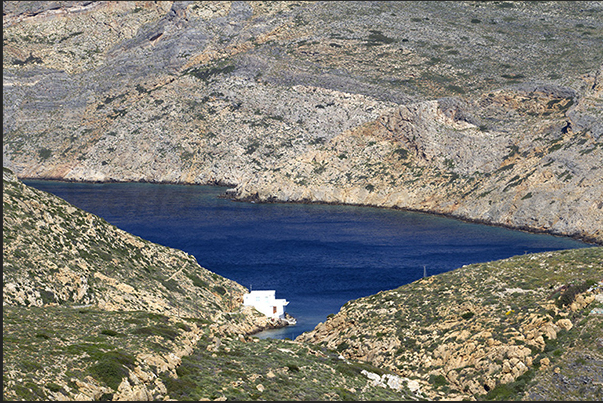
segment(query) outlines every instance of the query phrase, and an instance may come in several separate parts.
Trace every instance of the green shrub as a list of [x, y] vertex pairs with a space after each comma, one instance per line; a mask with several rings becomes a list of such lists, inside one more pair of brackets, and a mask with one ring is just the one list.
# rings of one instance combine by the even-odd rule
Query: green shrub
[[564, 306], [571, 305], [574, 301], [577, 295], [586, 291], [593, 285], [597, 282], [592, 280], [588, 280], [578, 285], [570, 285], [559, 297], [556, 301], [556, 305], [560, 308]]
[[200, 278], [194, 274], [188, 272], [187, 277], [192, 280], [194, 286], [195, 286], [199, 288], [208, 288], [209, 284], [205, 281]]
[[168, 290], [172, 292], [180, 292], [182, 291], [178, 283], [175, 279], [172, 279], [168, 280], [161, 280], [161, 282], [165, 287]]
[[299, 372], [299, 370], [300, 370], [298, 366], [294, 364], [291, 364], [287, 365], [289, 372]]
[[26, 372], [33, 372], [39, 370], [43, 368], [41, 364], [39, 362], [27, 360], [22, 360], [20, 364], [20, 367]]
[[352, 401], [357, 400], [356, 396], [353, 394], [348, 390], [342, 387], [336, 387], [335, 391], [341, 399], [343, 401]]
[[375, 44], [375, 43], [379, 43], [388, 44], [395, 42], [395, 39], [386, 36], [381, 33], [380, 31], [372, 30], [368, 37], [368, 41], [367, 42]]
[[400, 160], [406, 159], [408, 155], [408, 151], [406, 149], [400, 148], [396, 148], [392, 153], [396, 155], [397, 155]]
[[185, 72], [185, 74], [190, 75], [198, 79], [203, 81], [207, 81], [214, 76], [224, 74], [229, 74], [235, 70], [235, 65], [225, 65], [224, 67], [216, 66], [218, 67], [202, 68], [190, 69]]
[[45, 304], [49, 303], [54, 302], [56, 301], [54, 293], [51, 291], [44, 290], [40, 290], [40, 295], [42, 299], [42, 300]]
[[485, 400], [503, 400], [507, 401], [514, 400], [519, 400], [523, 394], [524, 391], [535, 374], [532, 370], [528, 370], [523, 374], [518, 377], [515, 381], [507, 384], [499, 384], [485, 395]]
[[256, 150], [260, 145], [259, 141], [255, 140], [254, 140], [246, 146], [244, 154], [249, 155], [256, 151]]
[[368, 363], [362, 362], [357, 362], [343, 363], [341, 362], [335, 365], [335, 369], [342, 374], [345, 375], [354, 377], [360, 375], [363, 370], [370, 372], [375, 373], [381, 376], [386, 372], [382, 369], [374, 366]]
[[45, 385], [46, 389], [47, 388], [53, 392], [59, 392], [61, 388], [60, 386], [55, 383], [51, 382], [50, 382]]
[[339, 352], [341, 352], [349, 348], [349, 344], [344, 341], [337, 346], [336, 350]]
[[137, 83], [136, 87], [135, 87], [138, 92], [142, 94], [143, 93], [148, 93], [149, 91], [145, 89], [142, 85], [138, 84]]
[[118, 351], [112, 351], [104, 354], [98, 362], [89, 368], [89, 372], [108, 386], [115, 390], [118, 388], [123, 378], [128, 376], [129, 373], [128, 368], [133, 368], [135, 360], [134, 357]]
[[563, 144], [555, 144], [548, 149], [548, 153], [551, 153], [558, 150], [563, 147]]
[[496, 172], [500, 172], [512, 169], [513, 168], [515, 164], [513, 163], [506, 165], [498, 169]]
[[167, 394], [173, 399], [181, 401], [185, 401], [200, 400], [201, 397], [197, 390], [197, 385], [186, 377], [182, 378], [175, 379], [169, 376], [165, 376], [162, 380], [167, 390]]
[[183, 330], [187, 332], [192, 330], [191, 329], [188, 325], [187, 325], [183, 323], [179, 322], [175, 324], [176, 327]]
[[17, 400], [20, 400], [28, 401], [43, 400], [41, 401], [48, 400], [43, 392], [38, 386], [31, 382], [27, 382], [23, 385], [16, 384], [14, 387], [14, 391], [20, 399]]
[[525, 78], [525, 76], [521, 74], [502, 74], [501, 77], [512, 80]]
[[456, 85], [449, 85], [448, 84], [447, 89], [453, 92], [455, 92], [461, 94], [465, 94], [465, 90], [461, 87]]
[[45, 160], [49, 158], [52, 154], [52, 152], [50, 149], [44, 148], [40, 148], [38, 152], [40, 159]]
[[177, 331], [161, 325], [153, 326], [141, 327], [136, 329], [131, 333], [138, 335], [157, 335], [162, 337], [173, 341], [178, 335]]
[[467, 312], [463, 314], [462, 313], [461, 317], [466, 320], [471, 318], [475, 315], [474, 312]]
[[113, 389], [117, 390], [123, 378], [128, 376], [128, 370], [122, 365], [116, 362], [112, 361], [101, 361], [89, 368], [89, 370], [92, 375], [100, 380]]
[[38, 333], [34, 336], [37, 338], [45, 339], [46, 340], [50, 339], [50, 336], [46, 335], [48, 334], [42, 333]]
[[166, 324], [169, 323], [169, 318], [165, 315], [157, 313], [149, 312], [150, 313], [146, 313], [145, 317], [146, 316], [151, 320], [159, 322]]
[[484, 400], [500, 400], [507, 401], [514, 400], [515, 395], [515, 391], [510, 384], [498, 384], [491, 390], [486, 394]]
[[436, 375], [432, 374], [429, 378], [429, 383], [430, 383], [436, 387], [438, 387], [443, 386], [448, 384], [448, 382], [444, 376], [442, 375]]

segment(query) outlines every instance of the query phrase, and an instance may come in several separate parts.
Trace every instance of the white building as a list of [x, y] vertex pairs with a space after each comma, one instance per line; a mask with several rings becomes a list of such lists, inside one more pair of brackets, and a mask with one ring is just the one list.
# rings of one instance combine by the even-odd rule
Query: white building
[[260, 291], [252, 291], [249, 293], [244, 295], [244, 299], [243, 306], [253, 306], [260, 312], [271, 318], [277, 318], [284, 319], [285, 311], [284, 307], [290, 303], [284, 299], [275, 299], [275, 290], [262, 290]]

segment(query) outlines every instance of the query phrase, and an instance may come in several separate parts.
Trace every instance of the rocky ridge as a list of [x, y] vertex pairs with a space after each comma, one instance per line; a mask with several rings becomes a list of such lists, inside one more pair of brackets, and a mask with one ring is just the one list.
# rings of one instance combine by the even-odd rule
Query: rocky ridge
[[246, 200], [345, 203], [401, 208], [443, 214], [474, 221], [577, 237], [600, 244], [603, 215], [601, 173], [601, 67], [600, 38], [603, 32], [598, 2], [557, 3], [535, 2], [404, 2], [351, 4], [346, 2], [4, 2], [4, 83], [3, 162], [21, 177], [85, 181], [140, 181], [230, 185], [232, 197]]
[[77, 208], [57, 197], [24, 185], [6, 168], [3, 173], [3, 275], [3, 301], [5, 305], [27, 306], [68, 305], [93, 305], [104, 310], [141, 310], [158, 313], [209, 319], [221, 312], [229, 312], [239, 307], [246, 289], [238, 284], [200, 267], [194, 257], [183, 252], [149, 242], [119, 229], [100, 218]]

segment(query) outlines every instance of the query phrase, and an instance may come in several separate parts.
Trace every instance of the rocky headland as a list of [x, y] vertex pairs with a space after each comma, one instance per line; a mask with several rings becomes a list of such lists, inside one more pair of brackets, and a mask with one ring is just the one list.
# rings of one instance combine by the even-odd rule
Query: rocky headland
[[590, 248], [525, 255], [488, 263], [467, 265], [450, 272], [424, 278], [407, 285], [346, 303], [339, 312], [314, 329], [299, 336], [296, 341], [321, 345], [339, 352], [348, 359], [358, 359], [412, 379], [417, 379], [430, 400], [460, 400], [470, 398], [481, 400], [598, 400], [602, 399], [603, 326], [603, 247]]

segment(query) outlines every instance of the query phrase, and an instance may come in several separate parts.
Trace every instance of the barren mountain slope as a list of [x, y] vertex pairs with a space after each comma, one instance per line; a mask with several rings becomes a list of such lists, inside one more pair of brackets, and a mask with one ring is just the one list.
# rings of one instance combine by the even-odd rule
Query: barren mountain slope
[[448, 214], [465, 219], [603, 241], [601, 83], [603, 23], [601, 2], [345, 2], [4, 2], [3, 103], [3, 162], [20, 177], [94, 181], [141, 181], [233, 185], [232, 197], [285, 201], [306, 201], [367, 204]]

